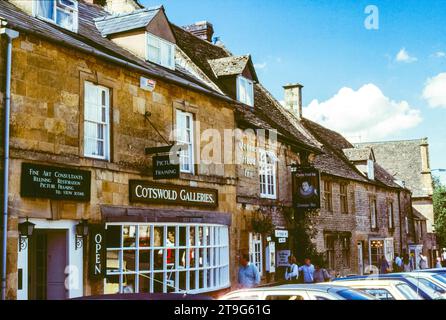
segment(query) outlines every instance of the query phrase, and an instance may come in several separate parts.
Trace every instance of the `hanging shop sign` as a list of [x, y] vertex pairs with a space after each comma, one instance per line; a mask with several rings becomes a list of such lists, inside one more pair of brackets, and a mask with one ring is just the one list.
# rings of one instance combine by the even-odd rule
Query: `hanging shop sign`
[[[107, 255], [106, 254], [105, 230], [103, 225], [89, 225], [89, 242], [90, 246], [89, 250], [90, 254], [89, 261], [89, 273], [90, 279], [95, 280], [100, 280], [104, 278], [106, 274]], [[118, 257], [116, 257], [116, 261], [112, 261], [118, 265]]]
[[129, 189], [130, 202], [143, 203], [147, 203], [151, 204], [155, 203], [162, 204], [169, 204], [187, 206], [194, 206], [214, 208], [218, 207], [218, 190], [212, 189], [198, 188], [187, 186], [172, 185], [153, 183], [149, 181], [135, 180], [129, 180]]
[[180, 167], [179, 163], [176, 164], [172, 163], [169, 155], [163, 155], [159, 156], [153, 156], [153, 180], [170, 179], [178, 179], [180, 176]]
[[299, 209], [320, 209], [321, 206], [320, 201], [320, 174], [318, 170], [314, 168], [297, 168], [293, 174], [293, 196], [295, 207]]
[[275, 230], [275, 237], [278, 238], [288, 238], [288, 230]]
[[279, 238], [278, 241], [278, 243], [282, 244], [287, 242], [287, 239], [285, 238]]
[[289, 260], [288, 260], [291, 255], [291, 251], [289, 250], [279, 250], [277, 253], [277, 266], [280, 267], [288, 267], [289, 265]]
[[40, 165], [28, 163], [22, 163], [21, 180], [21, 197], [44, 198], [58, 200], [83, 201], [90, 201], [91, 179], [91, 172], [87, 171], [49, 166]]

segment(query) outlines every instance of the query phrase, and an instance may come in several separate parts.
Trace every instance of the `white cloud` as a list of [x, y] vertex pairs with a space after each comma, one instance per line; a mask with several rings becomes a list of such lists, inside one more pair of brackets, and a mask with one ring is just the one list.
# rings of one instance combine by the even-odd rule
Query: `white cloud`
[[254, 65], [255, 68], [261, 70], [261, 69], [265, 69], [267, 66], [268, 65], [267, 62], [262, 62], [264, 63], [259, 63]]
[[439, 52], [434, 53], [434, 57], [439, 58], [446, 58], [446, 53], [442, 51], [437, 51]]
[[446, 108], [446, 73], [441, 73], [436, 76], [428, 79], [425, 85], [423, 92], [423, 98], [428, 101], [429, 106], [434, 108], [439, 107]]
[[397, 62], [408, 63], [412, 63], [417, 61], [418, 59], [415, 57], [411, 56], [405, 48], [402, 48], [398, 53], [395, 58]]
[[310, 119], [322, 125], [341, 133], [353, 142], [378, 140], [387, 139], [404, 130], [412, 128], [418, 125], [422, 120], [419, 110], [414, 109], [405, 101], [395, 101], [385, 96], [381, 90], [374, 84], [366, 84], [356, 91], [350, 88], [344, 87], [335, 95], [326, 101], [322, 102], [314, 99], [304, 110], [304, 115]]

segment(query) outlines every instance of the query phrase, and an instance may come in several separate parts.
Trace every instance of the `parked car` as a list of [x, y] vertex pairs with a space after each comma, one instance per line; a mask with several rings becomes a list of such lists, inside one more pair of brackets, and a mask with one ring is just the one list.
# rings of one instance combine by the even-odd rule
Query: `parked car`
[[413, 278], [443, 295], [446, 295], [446, 279], [444, 276], [431, 272], [426, 272], [419, 272], [403, 273], [401, 274], [407, 277], [411, 277]]
[[340, 281], [365, 280], [389, 279], [399, 280], [405, 282], [425, 300], [430, 300], [445, 299], [445, 296], [440, 292], [435, 291], [435, 290], [428, 286], [427, 286], [419, 281], [414, 277], [404, 273], [395, 273], [393, 274], [381, 274], [365, 275], [334, 279], [331, 281], [335, 282]]
[[424, 300], [421, 296], [405, 282], [400, 280], [386, 279], [376, 279], [374, 280], [354, 280], [338, 281], [331, 283], [334, 285], [346, 286], [354, 289], [362, 291], [375, 297], [380, 300]]
[[223, 296], [218, 300], [376, 300], [373, 296], [347, 287], [337, 286], [333, 286], [326, 284], [302, 285], [304, 284], [289, 284], [273, 287], [265, 287], [240, 290], [232, 292]]

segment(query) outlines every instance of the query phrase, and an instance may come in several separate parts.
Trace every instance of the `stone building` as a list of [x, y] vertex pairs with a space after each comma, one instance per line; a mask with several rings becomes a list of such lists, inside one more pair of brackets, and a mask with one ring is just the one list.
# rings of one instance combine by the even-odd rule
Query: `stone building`
[[[203, 131], [214, 130], [224, 137], [224, 129], [234, 129], [234, 100], [196, 78], [175, 62], [175, 38], [162, 7], [140, 9], [118, 15], [111, 15], [100, 6], [86, 1], [47, 2], [11, 0], [0, 2], [1, 25], [19, 32], [19, 37], [13, 40], [12, 61], [9, 180], [7, 268], [7, 297], [11, 299], [58, 299], [117, 292], [169, 292], [185, 290], [191, 292], [213, 292], [230, 286], [230, 273], [235, 269], [229, 265], [230, 227], [236, 210], [236, 174], [234, 165], [217, 164], [206, 166], [197, 160], [202, 152], [200, 141]], [[181, 145], [179, 166], [163, 175], [163, 159], [155, 166], [151, 153], [169, 149], [172, 144]], [[34, 232], [28, 238], [22, 229], [26, 222], [34, 224]], [[5, 59], [6, 40], [2, 39], [1, 58]], [[154, 181], [154, 167], [161, 171], [159, 180]], [[5, 69], [2, 63], [2, 89], [5, 82]], [[6, 92], [1, 92], [2, 103], [6, 98]], [[146, 42], [131, 41], [142, 37]], [[87, 225], [89, 235], [84, 234]]]
[[430, 266], [434, 266], [436, 259], [440, 253], [437, 247], [434, 226], [434, 217], [432, 197], [433, 193], [433, 184], [429, 158], [429, 145], [427, 137], [422, 139], [364, 143], [356, 144], [359, 148], [368, 147], [373, 148], [378, 162], [402, 184], [407, 188], [411, 190], [413, 194], [413, 206], [414, 214], [417, 218], [416, 231], [419, 240], [409, 244], [409, 250], [418, 256], [419, 252], [423, 252], [429, 259]]

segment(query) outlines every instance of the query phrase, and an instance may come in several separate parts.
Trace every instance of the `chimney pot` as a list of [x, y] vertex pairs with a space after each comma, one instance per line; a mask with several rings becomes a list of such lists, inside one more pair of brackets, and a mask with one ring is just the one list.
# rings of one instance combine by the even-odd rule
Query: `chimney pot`
[[302, 114], [302, 91], [303, 85], [302, 85], [298, 83], [290, 83], [283, 86], [285, 93], [284, 101], [285, 105], [285, 108], [297, 116], [298, 119], [301, 119], [303, 115]]
[[197, 22], [191, 25], [185, 26], [182, 28], [200, 38], [209, 42], [212, 42], [212, 40], [214, 32], [213, 26], [210, 22], [206, 21], [200, 21], [202, 22]]

